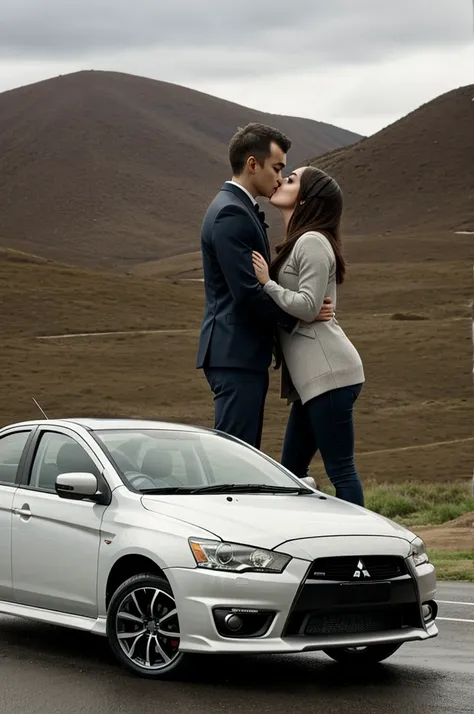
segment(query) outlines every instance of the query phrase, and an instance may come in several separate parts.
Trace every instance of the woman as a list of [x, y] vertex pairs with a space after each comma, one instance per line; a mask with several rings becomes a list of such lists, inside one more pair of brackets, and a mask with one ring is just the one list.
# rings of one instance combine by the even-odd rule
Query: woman
[[345, 273], [345, 263], [341, 251], [340, 225], [342, 212], [342, 193], [335, 180], [315, 167], [304, 167], [293, 172], [272, 196], [270, 203], [281, 210], [286, 226], [286, 238], [277, 248], [277, 255], [269, 270], [264, 258], [258, 253], [253, 253], [253, 263], [257, 278], [271, 298], [284, 310], [300, 320], [292, 335], [280, 330], [279, 336], [283, 355], [282, 374], [282, 395], [292, 405], [283, 445], [282, 464], [298, 477], [307, 479], [311, 460], [319, 449], [328, 476], [336, 490], [336, 497], [364, 506], [363, 490], [354, 463], [353, 405], [361, 390], [365, 378], [360, 356], [335, 319], [325, 322], [313, 322], [321, 309], [325, 295], [331, 297], [336, 309], [336, 284], [342, 284]]

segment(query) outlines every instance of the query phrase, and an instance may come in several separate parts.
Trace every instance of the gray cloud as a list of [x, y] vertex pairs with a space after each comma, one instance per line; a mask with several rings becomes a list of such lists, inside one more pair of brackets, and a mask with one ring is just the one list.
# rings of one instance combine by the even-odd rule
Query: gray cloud
[[[33, 57], [43, 60], [52, 60], [91, 57], [98, 53], [157, 49], [162, 57], [168, 53], [170, 66], [179, 59], [176, 52], [184, 52], [186, 57], [196, 56], [197, 64], [189, 67], [191, 74], [194, 67], [208, 76], [218, 76], [224, 72], [255, 68], [252, 58], [262, 65], [261, 71], [272, 73], [322, 64], [368, 63], [422, 49], [451, 47], [472, 42], [472, 4], [469, 0], [332, 0], [323, 3], [318, 0], [240, 0], [234, 3], [223, 0], [108, 0], [83, 0], [79, 3], [65, 0], [18, 0], [1, 9], [0, 54], [11, 59]], [[215, 53], [225, 58], [220, 66]]]
[[5, 0], [0, 13], [0, 91], [81, 69], [114, 70], [174, 82], [261, 110], [323, 120], [364, 133], [372, 133], [421, 104], [454, 87], [471, 82], [474, 53], [473, 0]]

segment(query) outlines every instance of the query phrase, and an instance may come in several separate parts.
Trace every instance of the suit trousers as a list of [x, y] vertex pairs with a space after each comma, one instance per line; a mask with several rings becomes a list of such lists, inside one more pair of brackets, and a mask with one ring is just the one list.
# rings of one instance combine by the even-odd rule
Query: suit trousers
[[223, 368], [205, 367], [204, 371], [214, 397], [214, 407], [215, 411], [214, 428], [238, 438], [260, 450], [261, 444], [265, 401], [269, 384], [269, 378], [268, 371], [254, 371], [236, 368]]

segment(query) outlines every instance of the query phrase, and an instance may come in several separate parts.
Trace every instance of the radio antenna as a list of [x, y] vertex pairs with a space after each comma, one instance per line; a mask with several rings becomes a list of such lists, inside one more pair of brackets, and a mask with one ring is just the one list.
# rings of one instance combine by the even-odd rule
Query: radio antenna
[[32, 399], [45, 418], [46, 419], [48, 420], [48, 418], [46, 414], [40, 405], [34, 397]]

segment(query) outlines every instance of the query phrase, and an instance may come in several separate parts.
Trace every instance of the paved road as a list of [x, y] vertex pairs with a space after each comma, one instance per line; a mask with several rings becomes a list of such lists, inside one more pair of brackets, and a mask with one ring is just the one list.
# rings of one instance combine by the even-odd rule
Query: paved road
[[397, 711], [407, 714], [473, 714], [474, 707], [474, 585], [440, 583], [438, 595], [440, 606], [439, 637], [427, 643], [406, 645], [385, 664], [368, 671], [345, 671], [320, 653], [301, 656], [230, 659], [204, 659], [190, 680], [183, 683], [151, 682], [131, 677], [118, 667], [108, 651], [107, 642], [83, 633], [29, 623], [0, 616], [0, 713], [5, 714], [74, 714], [90, 712], [97, 714], [169, 714], [242, 714], [276, 714], [321, 712], [325, 714], [390, 714]]

